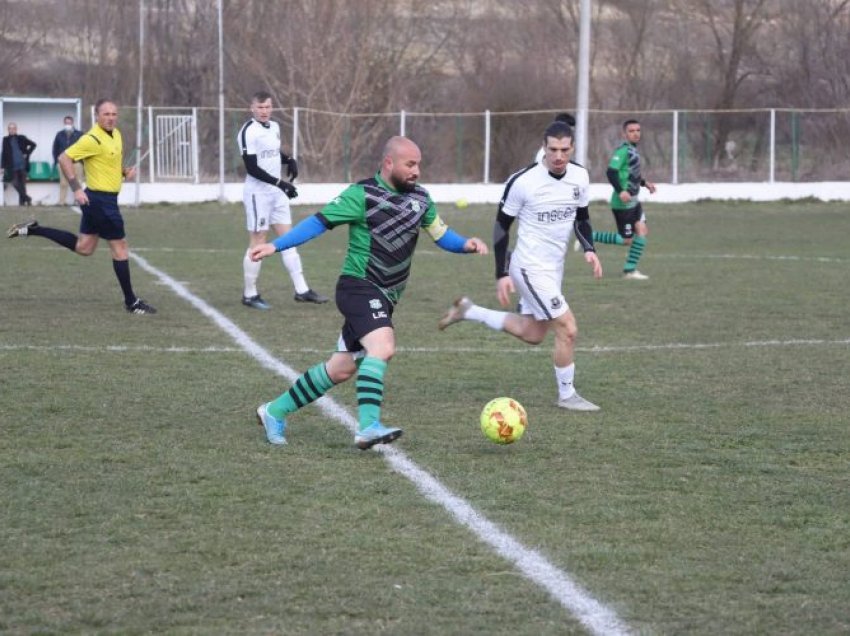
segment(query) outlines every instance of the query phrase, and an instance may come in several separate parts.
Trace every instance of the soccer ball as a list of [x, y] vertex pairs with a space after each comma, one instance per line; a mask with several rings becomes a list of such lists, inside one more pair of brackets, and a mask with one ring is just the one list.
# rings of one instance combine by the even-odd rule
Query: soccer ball
[[486, 404], [481, 413], [480, 422], [482, 431], [487, 438], [498, 444], [510, 444], [520, 439], [526, 430], [527, 424], [527, 414], [522, 405], [514, 399], [507, 397], [500, 397], [492, 400]]

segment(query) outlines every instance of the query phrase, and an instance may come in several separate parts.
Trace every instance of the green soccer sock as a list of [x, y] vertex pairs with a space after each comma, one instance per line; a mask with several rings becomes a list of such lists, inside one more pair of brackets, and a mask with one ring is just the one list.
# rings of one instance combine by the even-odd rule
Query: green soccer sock
[[278, 419], [284, 418], [287, 414], [292, 413], [321, 397], [334, 385], [327, 373], [324, 363], [320, 363], [310, 368], [295, 381], [289, 390], [270, 403], [268, 411], [272, 416]]
[[356, 389], [358, 404], [358, 410], [359, 430], [363, 430], [374, 422], [380, 420], [381, 407], [383, 399], [383, 379], [388, 363], [378, 358], [366, 356], [359, 366], [356, 382]]
[[593, 241], [596, 243], [624, 245], [624, 240], [618, 232], [604, 231], [593, 231], [592, 234]]
[[636, 270], [638, 262], [646, 246], [646, 238], [642, 236], [635, 236], [630, 247], [624, 267], [624, 272], [628, 273]]

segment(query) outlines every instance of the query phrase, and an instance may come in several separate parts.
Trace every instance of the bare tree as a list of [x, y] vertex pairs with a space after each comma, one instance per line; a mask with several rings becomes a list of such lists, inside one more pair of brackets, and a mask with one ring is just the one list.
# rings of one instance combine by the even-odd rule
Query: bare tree
[[[708, 80], [714, 86], [711, 107], [716, 110], [730, 110], [738, 106], [738, 98], [745, 83], [765, 72], [759, 55], [757, 33], [769, 23], [771, 16], [769, 10], [776, 0], [679, 0], [680, 5], [696, 22], [698, 26], [706, 30], [710, 38], [712, 54]], [[713, 154], [715, 167], [719, 167], [734, 123], [731, 117], [719, 117], [714, 128], [714, 141]]]
[[443, 64], [440, 52], [454, 32], [450, 14], [438, 23], [444, 29], [438, 32], [433, 21], [417, 19], [418, 3], [386, 0], [361, 0], [355, 4], [341, 0], [288, 0], [273, 3], [250, 0], [238, 0], [229, 7], [243, 17], [238, 32], [230, 32], [229, 54], [236, 74], [231, 82], [239, 91], [239, 99], [243, 104], [256, 89], [266, 87], [273, 93], [278, 105], [296, 105], [305, 109], [304, 117], [311, 118], [315, 126], [304, 126], [304, 137], [300, 141], [300, 154], [315, 174], [320, 174], [332, 155], [347, 151], [349, 166], [367, 159], [373, 170], [377, 163], [378, 145], [388, 134], [388, 120], [374, 117], [360, 119], [353, 126], [351, 116], [357, 113], [384, 113], [398, 110], [406, 103], [422, 105], [429, 103], [435, 81]]
[[4, 69], [0, 77], [0, 91], [10, 94], [31, 94], [33, 84], [40, 84], [33, 72], [33, 54], [44, 46], [47, 30], [38, 18], [38, 6], [34, 4], [20, 3], [9, 0], [0, 0], [0, 68]]

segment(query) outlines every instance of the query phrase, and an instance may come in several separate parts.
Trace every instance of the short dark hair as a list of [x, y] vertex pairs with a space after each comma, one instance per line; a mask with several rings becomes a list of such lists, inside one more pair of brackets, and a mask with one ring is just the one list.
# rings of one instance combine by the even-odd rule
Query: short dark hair
[[69, 120], [73, 123], [74, 119], [73, 116], [69, 115], [67, 115], [63, 118], [63, 122]]
[[116, 103], [110, 98], [99, 98], [95, 103], [95, 114], [99, 114], [100, 107], [106, 103]]
[[624, 130], [630, 125], [634, 124], [638, 124], [639, 126], [640, 122], [636, 119], [628, 119], [622, 123], [622, 129]]
[[258, 91], [253, 94], [252, 98], [252, 102], [262, 103], [272, 98], [272, 94], [267, 91]]
[[554, 121], [559, 121], [567, 124], [572, 127], [576, 127], [576, 121], [575, 117], [571, 114], [566, 112], [562, 112], [555, 115]]
[[543, 139], [544, 145], [547, 138], [552, 137], [559, 139], [567, 137], [573, 140], [573, 130], [571, 126], [564, 122], [560, 121], [554, 121], [548, 125], [544, 132]]

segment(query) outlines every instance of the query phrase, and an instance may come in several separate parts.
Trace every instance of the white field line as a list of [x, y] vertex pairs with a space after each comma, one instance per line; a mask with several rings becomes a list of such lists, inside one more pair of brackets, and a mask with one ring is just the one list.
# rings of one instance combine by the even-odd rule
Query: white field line
[[[850, 345], [850, 337], [841, 339], [801, 339], [703, 343], [676, 343], [636, 345], [624, 345], [576, 347], [576, 352], [591, 354], [619, 353], [734, 348], [781, 347], [794, 346], [831, 346]], [[17, 351], [22, 350], [37, 351], [124, 352], [183, 353], [245, 353], [243, 348], [214, 346], [200, 347], [136, 345], [106, 345], [96, 346], [65, 344], [45, 345], [17, 344], [0, 344], [0, 351]], [[538, 347], [507, 348], [457, 347], [397, 347], [397, 352], [411, 354], [449, 354], [462, 353], [494, 355], [551, 354], [550, 349]], [[302, 347], [276, 349], [277, 354], [291, 354], [314, 353], [327, 356], [332, 349]]]
[[[767, 261], [780, 261], [826, 263], [849, 263], [850, 259], [838, 257], [822, 256], [766, 255], [742, 254], [702, 254], [692, 253], [684, 254], [651, 252], [651, 258], [666, 259], [698, 260], [703, 259], [730, 260]], [[206, 253], [210, 254], [237, 253], [244, 253], [244, 247], [222, 248], [198, 248], [158, 247], [132, 247], [134, 253]], [[442, 250], [423, 247], [416, 250], [417, 256], [435, 256], [443, 254]], [[322, 252], [328, 254], [343, 254], [345, 249], [329, 249]], [[55, 245], [45, 245], [38, 248], [44, 250], [53, 250], [57, 249]]]
[[[443, 507], [462, 525], [469, 529], [483, 542], [489, 545], [503, 558], [512, 563], [529, 579], [543, 588], [593, 634], [608, 635], [628, 634], [631, 630], [613, 611], [595, 599], [566, 573], [550, 563], [540, 553], [525, 546], [480, 514], [466, 501], [452, 493], [436, 479], [409, 459], [405, 453], [396, 447], [376, 447], [393, 469], [404, 476], [429, 500]], [[178, 296], [189, 303], [226, 333], [235, 343], [264, 367], [276, 373], [292, 383], [300, 374], [273, 356], [226, 316], [189, 291], [186, 287], [136, 254], [131, 252], [132, 260], [167, 286]], [[315, 404], [354, 434], [358, 422], [346, 410], [326, 395]]]
[[0, 351], [16, 351], [20, 350], [49, 352], [56, 351], [66, 352], [70, 351], [102, 353], [107, 352], [128, 353], [126, 352], [168, 353], [243, 353], [242, 349], [231, 347], [191, 347], [165, 346], [159, 347], [144, 345], [109, 345], [95, 346], [64, 344], [48, 345], [30, 345], [22, 344], [18, 345], [0, 344]]

